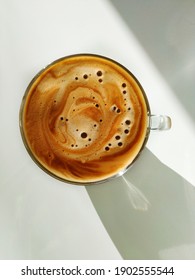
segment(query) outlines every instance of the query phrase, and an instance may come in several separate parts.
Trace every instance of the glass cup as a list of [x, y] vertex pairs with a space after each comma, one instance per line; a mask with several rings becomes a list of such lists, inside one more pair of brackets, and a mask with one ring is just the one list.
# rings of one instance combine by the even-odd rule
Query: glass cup
[[[151, 130], [161, 131], [171, 129], [171, 121], [170, 117], [163, 115], [152, 115], [148, 100], [143, 88], [139, 82], [133, 74], [121, 64], [109, 58], [103, 56], [92, 54], [77, 54], [58, 59], [39, 72], [31, 81], [26, 90], [20, 108], [20, 130], [24, 144], [28, 152], [37, 165], [50, 175], [57, 179], [73, 184], [87, 185], [101, 183], [122, 175], [130, 168], [146, 145]], [[130, 126], [124, 130], [127, 135], [117, 137], [123, 137], [126, 146], [120, 158], [118, 156], [121, 152], [120, 147], [116, 147], [120, 142], [115, 143], [113, 139], [117, 138], [116, 133], [111, 133], [112, 128], [117, 122], [123, 124], [128, 117], [133, 118], [125, 122]], [[142, 141], [138, 135], [137, 141], [140, 143], [136, 145], [136, 136], [133, 140], [130, 138], [131, 130], [130, 123], [137, 124], [136, 115], [140, 120], [144, 119], [145, 127], [142, 132]], [[100, 169], [94, 168], [86, 174], [84, 179], [80, 174], [88, 172], [90, 160], [86, 159], [86, 155], [82, 157], [82, 153], [86, 149], [90, 150], [90, 144], [92, 148], [98, 147], [99, 151], [93, 150], [90, 155], [93, 159], [90, 161]], [[106, 120], [107, 124], [96, 124], [95, 120], [102, 112], [111, 117]], [[104, 127], [107, 139], [109, 133], [112, 137], [111, 142], [104, 145], [104, 149], [98, 146], [104, 137]], [[84, 142], [88, 132], [80, 132], [85, 131], [91, 127], [92, 138], [88, 138], [88, 142]], [[69, 120], [65, 113], [71, 107], [73, 112], [77, 110], [77, 116], [68, 114]], [[128, 110], [124, 102], [121, 106], [119, 100], [129, 103], [134, 106]], [[75, 138], [68, 149], [64, 148], [71, 137]], [[93, 137], [97, 136], [99, 130], [102, 136], [93, 144]], [[66, 173], [66, 168], [70, 170], [76, 168], [72, 173], [74, 175], [61, 175]], [[103, 156], [99, 155], [98, 159], [93, 156], [100, 151], [102, 151]], [[74, 127], [74, 118], [79, 124], [79, 129]], [[86, 119], [82, 119], [84, 111], [89, 113]], [[95, 172], [100, 173], [99, 169], [104, 172], [103, 176], [95, 175]], [[74, 156], [79, 158], [79, 164], [74, 163]], [[128, 152], [134, 149], [133, 155], [128, 157]], [[140, 101], [141, 109], [135, 108]], [[101, 108], [103, 99], [105, 108]], [[91, 123], [93, 117], [93, 132]], [[133, 143], [130, 146], [128, 138]], [[61, 103], [65, 95], [64, 104]], [[111, 155], [107, 156], [108, 149]], [[114, 168], [111, 173], [109, 169], [110, 163], [110, 169]], [[58, 153], [60, 159], [55, 157]], [[110, 151], [116, 150], [115, 154]], [[59, 107], [60, 115], [57, 111]], [[80, 144], [75, 144], [78, 140]], [[68, 158], [68, 153], [72, 155]], [[73, 99], [71, 104], [70, 97]], [[77, 155], [78, 150], [81, 154]], [[71, 129], [71, 135], [68, 134]], [[79, 151], [79, 145], [82, 145]], [[118, 130], [122, 131], [122, 127]], [[58, 147], [56, 143], [60, 143]], [[62, 117], [62, 110], [64, 114]]]

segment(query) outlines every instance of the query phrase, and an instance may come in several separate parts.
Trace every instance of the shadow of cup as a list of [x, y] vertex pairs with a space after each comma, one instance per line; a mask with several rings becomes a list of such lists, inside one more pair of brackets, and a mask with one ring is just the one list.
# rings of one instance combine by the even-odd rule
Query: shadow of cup
[[181, 176], [158, 160], [146, 147], [141, 155], [134, 164], [123, 176], [102, 184], [87, 186], [86, 189], [91, 200], [102, 222], [116, 247], [124, 259], [195, 259], [195, 212], [194, 208], [195, 202], [195, 188]]

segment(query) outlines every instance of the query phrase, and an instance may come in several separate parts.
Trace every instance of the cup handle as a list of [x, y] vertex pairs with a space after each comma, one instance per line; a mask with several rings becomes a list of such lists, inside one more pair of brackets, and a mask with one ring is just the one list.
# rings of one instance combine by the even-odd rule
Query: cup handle
[[170, 129], [172, 124], [171, 123], [171, 118], [169, 116], [161, 115], [150, 115], [149, 118], [149, 129], [151, 130], [155, 130], [159, 131], [164, 130], [168, 130]]

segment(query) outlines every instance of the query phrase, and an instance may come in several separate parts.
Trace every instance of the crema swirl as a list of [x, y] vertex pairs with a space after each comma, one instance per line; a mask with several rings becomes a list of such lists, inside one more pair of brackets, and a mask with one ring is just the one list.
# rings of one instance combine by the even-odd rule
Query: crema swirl
[[22, 108], [22, 128], [25, 141], [29, 151], [36, 161], [46, 170], [51, 174], [61, 179], [77, 183], [84, 183], [100, 181], [113, 176], [123, 171], [127, 166], [131, 164], [139, 152], [145, 140], [147, 132], [147, 107], [143, 92], [140, 86], [131, 73], [122, 66], [114, 61], [100, 56], [92, 55], [76, 55], [74, 56], [66, 57], [56, 61], [47, 67], [34, 78], [28, 88], [24, 97]]

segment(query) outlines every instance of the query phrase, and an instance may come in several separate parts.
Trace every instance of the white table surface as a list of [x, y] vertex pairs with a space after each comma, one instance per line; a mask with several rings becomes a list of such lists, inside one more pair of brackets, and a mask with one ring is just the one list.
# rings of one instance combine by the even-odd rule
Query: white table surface
[[[20, 0], [0, 0], [0, 157], [0, 259], [143, 259], [195, 259], [195, 121], [169, 84], [148, 55], [143, 46], [109, 0], [57, 0], [53, 1], [39, 0], [28, 1]], [[19, 131], [19, 108], [25, 90], [32, 77], [47, 64], [58, 58], [75, 53], [97, 53], [117, 60], [132, 71], [145, 88], [153, 114], [165, 114], [171, 116], [173, 125], [171, 131], [151, 133], [146, 149], [124, 178], [103, 185], [87, 187], [66, 184], [52, 178], [36, 166], [25, 150]], [[192, 56], [186, 69], [191, 77], [195, 67], [194, 56]], [[191, 95], [189, 103], [195, 103], [195, 95]], [[172, 74], [181, 82], [182, 76]]]

